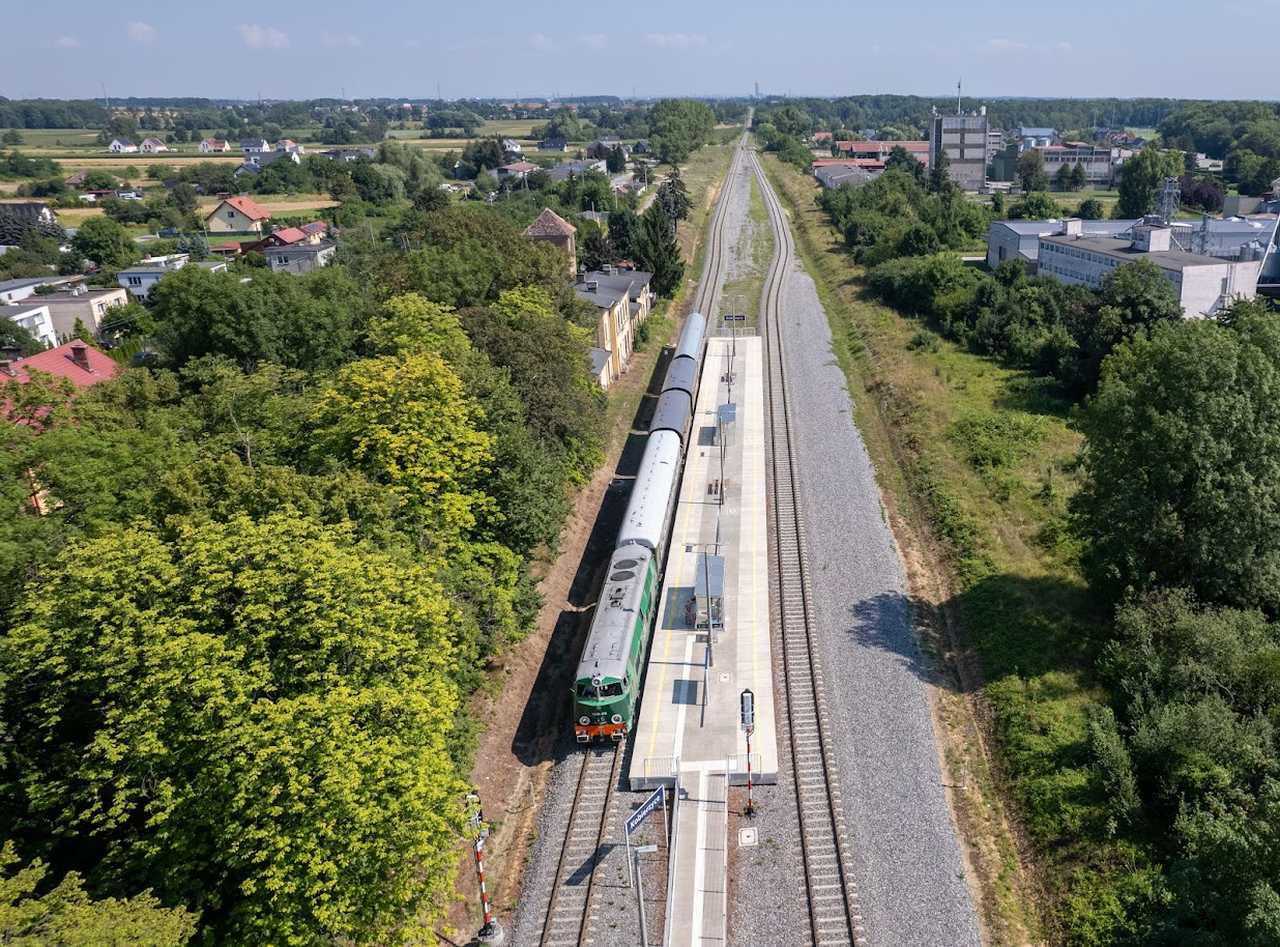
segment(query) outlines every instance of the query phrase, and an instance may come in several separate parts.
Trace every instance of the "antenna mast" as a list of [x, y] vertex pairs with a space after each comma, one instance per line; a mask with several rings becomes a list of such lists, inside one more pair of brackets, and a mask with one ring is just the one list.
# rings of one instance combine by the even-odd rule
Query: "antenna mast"
[[957, 104], [956, 115], [962, 115], [961, 104], [961, 84], [962, 80], [957, 80]]

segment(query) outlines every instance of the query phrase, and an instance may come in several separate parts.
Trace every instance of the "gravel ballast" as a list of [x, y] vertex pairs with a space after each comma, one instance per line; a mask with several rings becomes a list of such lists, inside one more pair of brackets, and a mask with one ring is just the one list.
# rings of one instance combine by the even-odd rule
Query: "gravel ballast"
[[964, 946], [981, 944], [973, 899], [967, 885], [958, 835], [945, 794], [928, 693], [930, 671], [912, 625], [904, 569], [880, 500], [874, 469], [855, 423], [846, 379], [833, 354], [831, 330], [810, 276], [796, 263], [788, 277], [784, 298], [783, 341], [804, 517], [809, 539], [810, 581], [836, 750], [868, 940], [872, 947]]

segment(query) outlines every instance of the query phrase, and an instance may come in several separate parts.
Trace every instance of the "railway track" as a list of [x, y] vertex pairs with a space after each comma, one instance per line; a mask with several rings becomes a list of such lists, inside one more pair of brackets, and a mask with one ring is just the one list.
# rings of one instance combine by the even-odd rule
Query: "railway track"
[[769, 415], [768, 458], [774, 543], [772, 564], [778, 593], [774, 602], [774, 618], [781, 637], [787, 714], [812, 943], [824, 947], [866, 943], [856, 885], [851, 875], [852, 859], [847, 836], [841, 793], [832, 758], [833, 734], [826, 703], [822, 665], [814, 634], [806, 535], [791, 432], [791, 410], [783, 352], [781, 319], [786, 278], [794, 258], [794, 242], [782, 208], [754, 152], [747, 156], [761, 190], [775, 237], [775, 248], [762, 291], [761, 317], [767, 360], [766, 388]]
[[[592, 927], [591, 908], [597, 872], [603, 860], [613, 818], [613, 804], [626, 744], [609, 746], [593, 746], [585, 751], [567, 827], [538, 942], [541, 947], [579, 947], [589, 942], [605, 943]], [[725, 196], [746, 159], [745, 133], [736, 146], [712, 218], [706, 256], [700, 282], [694, 301], [694, 309], [710, 317], [711, 308], [718, 299], [727, 217]]]
[[589, 908], [595, 879], [607, 834], [612, 801], [624, 752], [623, 743], [609, 746], [593, 746], [585, 750], [571, 812], [539, 943], [544, 947], [575, 947], [589, 939]]

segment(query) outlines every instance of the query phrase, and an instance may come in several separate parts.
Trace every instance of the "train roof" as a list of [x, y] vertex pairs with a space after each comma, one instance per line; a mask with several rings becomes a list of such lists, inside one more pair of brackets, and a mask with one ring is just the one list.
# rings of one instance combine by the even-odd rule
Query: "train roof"
[[652, 550], [658, 547], [676, 482], [681, 455], [681, 439], [675, 432], [662, 430], [650, 434], [632, 490], [619, 535], [619, 544], [624, 545], [629, 542], [639, 542]]
[[687, 318], [680, 335], [676, 350], [676, 356], [686, 355], [700, 360], [706, 325], [705, 317], [700, 313], [692, 311]]
[[651, 433], [663, 430], [675, 431], [683, 439], [687, 436], [692, 410], [692, 401], [687, 391], [677, 388], [671, 388], [663, 392], [659, 397], [649, 429]]
[[695, 386], [698, 364], [694, 359], [688, 356], [680, 355], [673, 359], [668, 369], [663, 386], [664, 391], [676, 388], [682, 389], [692, 396], [695, 392]]
[[648, 549], [637, 544], [627, 544], [614, 552], [594, 615], [575, 679], [580, 680], [595, 675], [623, 679], [652, 554]]

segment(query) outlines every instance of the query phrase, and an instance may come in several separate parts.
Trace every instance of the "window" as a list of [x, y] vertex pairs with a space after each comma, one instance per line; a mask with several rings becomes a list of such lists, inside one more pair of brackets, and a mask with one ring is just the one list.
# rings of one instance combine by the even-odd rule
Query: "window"
[[230, 209], [227, 212], [227, 219], [234, 219], [235, 215], [235, 211]]
[[142, 278], [137, 276], [132, 276], [128, 277], [129, 286], [142, 286]]

